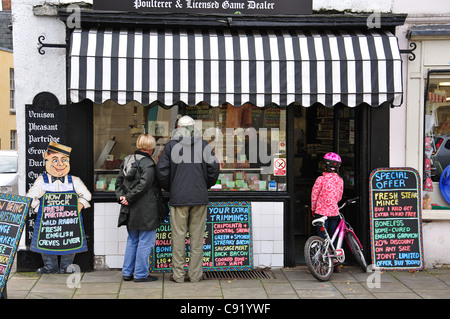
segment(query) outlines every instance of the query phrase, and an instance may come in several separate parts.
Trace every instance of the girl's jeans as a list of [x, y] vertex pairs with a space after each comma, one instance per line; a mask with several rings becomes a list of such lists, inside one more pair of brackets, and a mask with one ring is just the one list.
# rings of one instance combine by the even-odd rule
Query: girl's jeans
[[[328, 216], [327, 220], [325, 222], [324, 226], [328, 233], [331, 239], [338, 225], [340, 220], [339, 216]], [[321, 226], [317, 226], [316, 229], [317, 229], [317, 233], [321, 238], [325, 239], [325, 232], [320, 230]], [[323, 217], [323, 215], [315, 214], [314, 213], [314, 218], [318, 218]]]

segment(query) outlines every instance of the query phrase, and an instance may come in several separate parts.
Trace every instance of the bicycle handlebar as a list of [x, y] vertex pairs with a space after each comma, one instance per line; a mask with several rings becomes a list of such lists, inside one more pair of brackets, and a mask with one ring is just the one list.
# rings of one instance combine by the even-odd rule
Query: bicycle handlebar
[[339, 208], [339, 210], [346, 206], [347, 205], [351, 204], [356, 203], [356, 201], [360, 198], [358, 197], [354, 197], [356, 198], [352, 198], [345, 201]]

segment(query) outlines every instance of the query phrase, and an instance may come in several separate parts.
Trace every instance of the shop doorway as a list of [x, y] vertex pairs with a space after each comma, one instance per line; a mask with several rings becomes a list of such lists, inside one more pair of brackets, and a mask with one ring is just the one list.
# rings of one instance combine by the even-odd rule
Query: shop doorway
[[[310, 206], [311, 191], [317, 177], [323, 173], [323, 156], [328, 152], [336, 152], [341, 156], [343, 163], [339, 173], [344, 180], [344, 199], [358, 196], [359, 174], [359, 167], [360, 147], [359, 134], [361, 119], [360, 108], [352, 108], [341, 105], [330, 108], [319, 105], [308, 107], [296, 107], [294, 114], [294, 165], [295, 169], [294, 200], [295, 204], [294, 219], [295, 257], [295, 264], [304, 264], [304, 244], [308, 237], [315, 234], [315, 229], [311, 224], [312, 216]], [[357, 222], [356, 205], [349, 207], [345, 213], [346, 219], [355, 227]]]

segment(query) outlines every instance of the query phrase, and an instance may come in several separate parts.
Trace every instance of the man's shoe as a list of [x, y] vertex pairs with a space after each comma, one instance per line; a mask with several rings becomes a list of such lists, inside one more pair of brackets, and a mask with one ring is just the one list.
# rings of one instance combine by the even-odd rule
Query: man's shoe
[[125, 281], [129, 281], [133, 280], [133, 275], [129, 276], [123, 276], [123, 280]]
[[57, 271], [53, 271], [45, 267], [40, 267], [42, 268], [37, 269], [36, 273], [41, 274], [53, 274], [57, 273]]
[[149, 282], [156, 281], [158, 278], [154, 276], [149, 275], [145, 278], [137, 279], [135, 277], [134, 282]]
[[[181, 282], [176, 281], [173, 276], [173, 275], [172, 273], [169, 277], [169, 280], [174, 282], [181, 283]], [[187, 277], [185, 277], [184, 280], [184, 282], [189, 282], [189, 278]]]

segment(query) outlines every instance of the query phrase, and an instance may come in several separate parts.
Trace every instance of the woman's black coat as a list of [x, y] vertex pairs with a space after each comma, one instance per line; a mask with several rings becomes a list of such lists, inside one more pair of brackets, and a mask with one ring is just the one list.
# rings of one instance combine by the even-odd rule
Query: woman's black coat
[[116, 196], [119, 201], [121, 196], [125, 196], [130, 205], [121, 205], [118, 223], [118, 226], [126, 225], [131, 230], [152, 230], [160, 227], [160, 220], [157, 208], [156, 197], [152, 189], [157, 189], [156, 165], [150, 155], [136, 150], [135, 154], [145, 156], [138, 161], [138, 168], [133, 179], [125, 178], [123, 171], [123, 163], [115, 185], [115, 190]]

